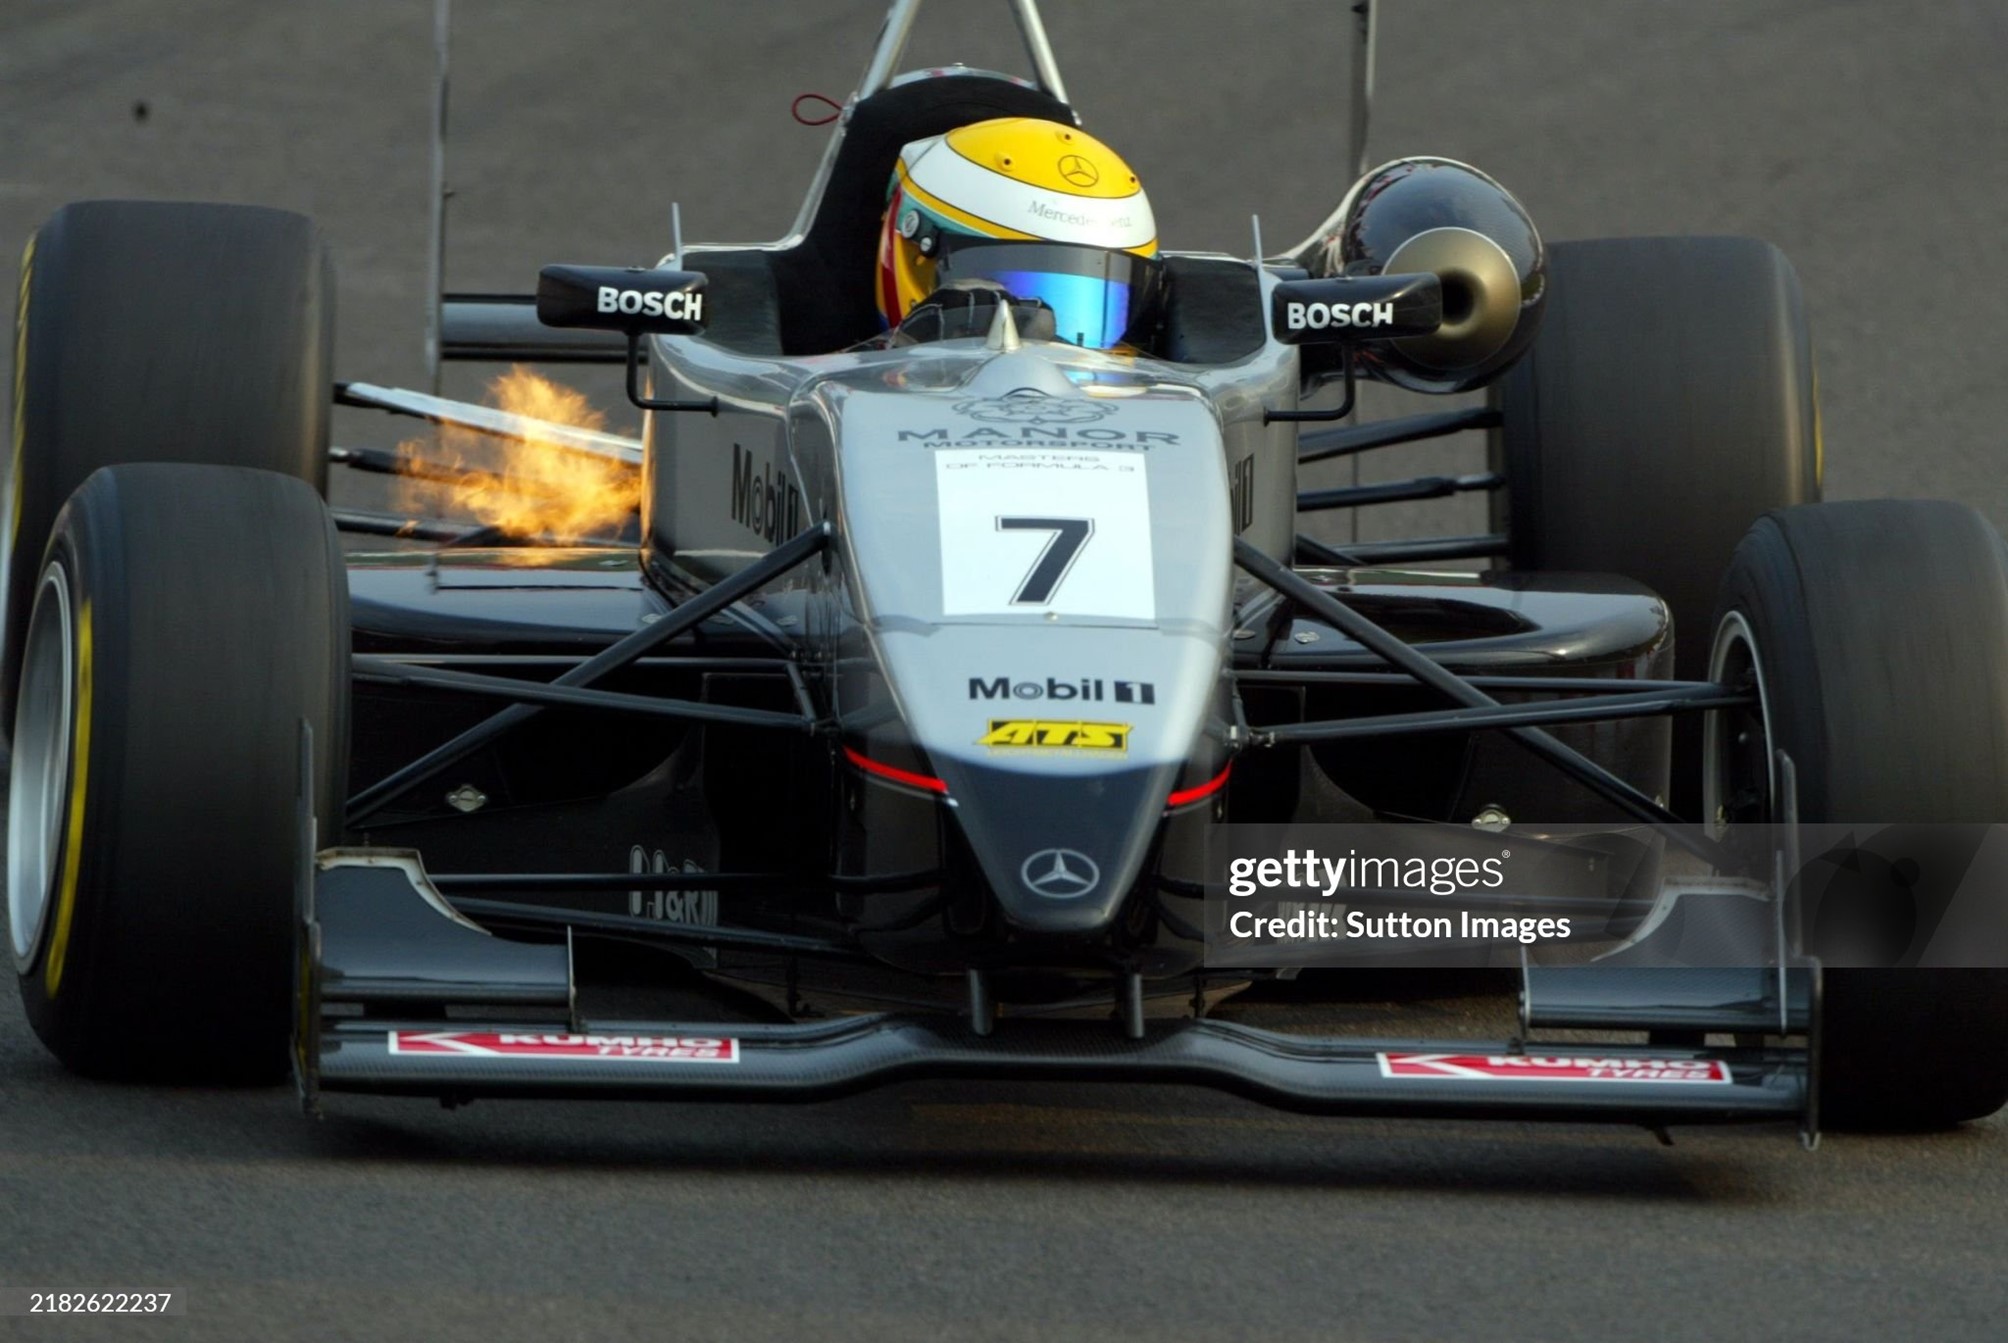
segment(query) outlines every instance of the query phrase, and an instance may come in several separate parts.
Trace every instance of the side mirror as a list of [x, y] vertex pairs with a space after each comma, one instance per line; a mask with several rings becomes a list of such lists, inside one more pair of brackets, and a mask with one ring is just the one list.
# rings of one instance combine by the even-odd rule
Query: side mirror
[[1271, 327], [1275, 339], [1286, 344], [1336, 344], [1434, 334], [1443, 323], [1442, 285], [1435, 273], [1419, 273], [1281, 281], [1273, 291]]
[[611, 329], [635, 336], [645, 333], [695, 334], [704, 328], [706, 276], [697, 272], [653, 269], [554, 265], [541, 270], [536, 296], [537, 318], [547, 326]]

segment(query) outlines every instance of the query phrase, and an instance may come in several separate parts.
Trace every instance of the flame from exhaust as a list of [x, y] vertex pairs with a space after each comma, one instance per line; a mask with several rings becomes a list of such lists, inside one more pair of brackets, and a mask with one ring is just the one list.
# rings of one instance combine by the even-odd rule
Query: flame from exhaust
[[[432, 441], [416, 439], [399, 443], [397, 451], [409, 470], [428, 473], [399, 475], [398, 504], [407, 513], [465, 514], [512, 537], [540, 538], [561, 546], [616, 533], [640, 505], [640, 471], [626, 463], [580, 451], [534, 434], [522, 440], [502, 439], [448, 426]], [[604, 429], [606, 417], [582, 394], [516, 364], [489, 384], [486, 400], [498, 409], [536, 421], [596, 431]]]

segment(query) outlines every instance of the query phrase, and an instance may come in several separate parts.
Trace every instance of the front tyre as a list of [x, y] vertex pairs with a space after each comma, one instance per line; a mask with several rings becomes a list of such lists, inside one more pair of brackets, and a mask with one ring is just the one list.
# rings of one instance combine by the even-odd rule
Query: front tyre
[[[1775, 751], [1782, 749], [1795, 762], [1799, 816], [1808, 822], [1985, 823], [2008, 821], [2008, 562], [2000, 538], [1980, 515], [1962, 504], [1886, 499], [1782, 509], [1760, 520], [1736, 549], [1722, 588], [1707, 672], [1711, 679], [1754, 684], [1758, 706], [1706, 715], [1702, 803], [1713, 824], [1776, 820]], [[1984, 1116], [2008, 1104], [2008, 969], [1838, 969], [1825, 971], [1820, 1060], [1823, 1116], [1839, 1127], [1933, 1129]]]
[[329, 515], [309, 484], [273, 473], [229, 466], [113, 466], [91, 475], [59, 514], [36, 584], [23, 650], [8, 812], [8, 936], [29, 1023], [63, 1064], [88, 1076], [181, 1083], [276, 1081], [288, 1068], [295, 875], [302, 861], [296, 812], [301, 722], [312, 728], [319, 834], [336, 836], [345, 785], [349, 686], [347, 577]]

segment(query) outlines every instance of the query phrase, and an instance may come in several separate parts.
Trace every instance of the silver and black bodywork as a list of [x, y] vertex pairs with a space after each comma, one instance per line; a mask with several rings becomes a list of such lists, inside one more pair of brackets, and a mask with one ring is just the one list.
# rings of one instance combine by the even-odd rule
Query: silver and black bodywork
[[[443, 357], [601, 359], [627, 367], [645, 438], [567, 448], [627, 456], [644, 476], [636, 542], [579, 548], [496, 547], [450, 533], [442, 550], [354, 556], [350, 566], [356, 691], [346, 831], [303, 879], [300, 1076], [305, 1090], [810, 1099], [913, 1075], [1200, 1081], [1311, 1111], [1602, 1117], [1652, 1123], [1811, 1117], [1805, 1048], [1705, 1048], [1707, 1032], [1802, 1036], [1815, 1016], [1804, 977], [1763, 971], [1566, 979], [1523, 995], [1526, 1024], [1660, 1031], [1608, 1055], [1717, 1069], [1725, 1085], [1412, 1081], [1390, 1073], [1388, 1043], [1290, 1038], [1207, 1019], [1201, 911], [1208, 834], [1221, 823], [1421, 819], [1465, 824], [1487, 811], [1577, 824], [1668, 822], [1669, 713], [1743, 703], [1739, 688], [1673, 679], [1673, 628], [1660, 598], [1624, 577], [1403, 570], [1404, 562], [1503, 555], [1505, 535], [1329, 547], [1298, 534], [1301, 513], [1500, 488], [1494, 473], [1299, 493], [1298, 464], [1493, 423], [1484, 409], [1340, 426], [1360, 374], [1431, 392], [1479, 386], [1532, 342], [1543, 293], [1541, 243], [1516, 203], [1480, 172], [1443, 160], [1404, 160], [1366, 175], [1324, 228], [1284, 257], [1168, 254], [1166, 315], [1149, 348], [1120, 355], [1025, 337], [1008, 302], [970, 335], [876, 340], [868, 243], [892, 155], [903, 142], [990, 115], [1072, 116], [1032, 4], [1017, 3], [1038, 83], [973, 72], [892, 79], [914, 3], [899, 0], [791, 237], [763, 248], [682, 247], [650, 272], [552, 267], [538, 301], [446, 300], [438, 332]], [[718, 979], [794, 986], [806, 966], [860, 1000], [929, 1010], [732, 1028], [728, 1065], [698, 1025], [604, 1020], [582, 1003], [574, 943], [593, 936], [655, 944]], [[403, 1048], [451, 1009], [530, 1039], [649, 1041], [600, 1058], [491, 1058]], [[343, 400], [465, 425], [482, 413], [417, 394], [347, 384]], [[603, 286], [662, 297], [598, 331], [578, 296]], [[618, 1053], [693, 1042], [690, 1067], [642, 1068]], [[1020, 1019], [1099, 999], [1117, 1023]], [[1145, 996], [1191, 999], [1193, 1021], [1147, 1021]], [[1332, 308], [1368, 307], [1339, 340]]]

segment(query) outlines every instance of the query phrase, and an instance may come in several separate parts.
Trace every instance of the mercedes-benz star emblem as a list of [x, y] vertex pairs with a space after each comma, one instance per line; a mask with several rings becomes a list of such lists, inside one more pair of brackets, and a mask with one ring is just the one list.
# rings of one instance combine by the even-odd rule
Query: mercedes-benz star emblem
[[1037, 894], [1057, 899], [1077, 898], [1091, 892], [1099, 883], [1100, 873], [1098, 865], [1086, 855], [1076, 850], [1061, 848], [1049, 848], [1034, 852], [1021, 865], [1021, 878], [1028, 889]]
[[1099, 180], [1099, 172], [1089, 160], [1079, 154], [1067, 154], [1059, 160], [1058, 169], [1065, 180], [1078, 187], [1089, 188], [1097, 184]]

